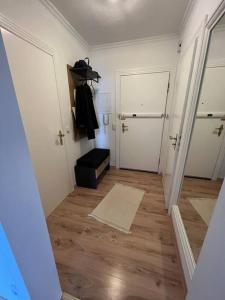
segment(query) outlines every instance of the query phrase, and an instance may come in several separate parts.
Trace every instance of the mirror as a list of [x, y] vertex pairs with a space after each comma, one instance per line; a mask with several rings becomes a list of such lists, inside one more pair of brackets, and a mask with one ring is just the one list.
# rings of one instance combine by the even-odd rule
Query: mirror
[[224, 15], [212, 31], [202, 83], [196, 115], [184, 173], [183, 183], [180, 196], [179, 207], [181, 215], [195, 260], [197, 261], [209, 224], [225, 174], [225, 17]]

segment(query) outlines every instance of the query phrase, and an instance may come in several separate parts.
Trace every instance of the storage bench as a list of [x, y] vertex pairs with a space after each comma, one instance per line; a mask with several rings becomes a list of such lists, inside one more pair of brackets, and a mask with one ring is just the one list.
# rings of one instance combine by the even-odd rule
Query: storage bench
[[95, 148], [77, 160], [77, 165], [76, 163], [75, 170], [76, 182], [77, 186], [85, 187], [90, 188], [96, 188], [100, 178], [104, 171], [109, 169], [110, 167], [110, 150], [108, 149], [103, 149]]

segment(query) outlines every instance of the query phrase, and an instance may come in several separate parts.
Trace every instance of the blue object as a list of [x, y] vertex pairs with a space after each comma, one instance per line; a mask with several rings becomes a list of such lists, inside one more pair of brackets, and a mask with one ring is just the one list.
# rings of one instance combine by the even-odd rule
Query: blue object
[[0, 300], [31, 300], [29, 294], [22, 277], [15, 258], [12, 251], [6, 235], [4, 231], [3, 227], [0, 223]]

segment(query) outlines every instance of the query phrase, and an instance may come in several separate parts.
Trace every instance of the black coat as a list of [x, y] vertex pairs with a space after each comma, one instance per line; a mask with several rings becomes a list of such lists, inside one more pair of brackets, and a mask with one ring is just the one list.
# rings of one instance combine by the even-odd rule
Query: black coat
[[86, 128], [87, 132], [88, 139], [93, 139], [95, 138], [95, 134], [94, 130], [99, 128], [96, 116], [93, 102], [93, 98], [91, 89], [88, 84], [83, 84], [85, 85], [78, 86], [76, 89], [76, 124], [77, 128]]

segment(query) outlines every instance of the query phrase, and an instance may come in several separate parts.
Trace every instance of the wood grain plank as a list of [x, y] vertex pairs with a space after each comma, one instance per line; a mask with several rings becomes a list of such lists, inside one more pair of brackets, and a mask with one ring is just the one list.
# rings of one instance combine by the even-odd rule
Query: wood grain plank
[[[171, 227], [171, 221], [165, 209], [161, 177], [158, 175], [142, 172], [112, 169], [104, 177], [96, 190], [77, 188], [66, 198], [48, 218], [48, 226], [61, 283], [63, 290], [83, 300], [92, 299], [104, 300], [108, 299], [123, 300], [143, 300], [147, 299], [156, 300], [182, 300], [185, 296], [185, 290], [183, 284], [183, 276], [174, 241], [174, 234]], [[124, 234], [87, 216], [111, 189], [115, 183], [120, 183], [145, 190], [145, 195], [136, 215], [131, 229], [133, 234]]]
[[193, 178], [185, 177], [184, 179], [179, 205], [181, 215], [186, 231], [193, 254], [196, 262], [200, 253], [208, 228], [207, 224], [204, 221], [188, 200], [190, 198], [208, 198], [217, 199], [223, 181], [219, 179], [215, 181], [204, 179]]

